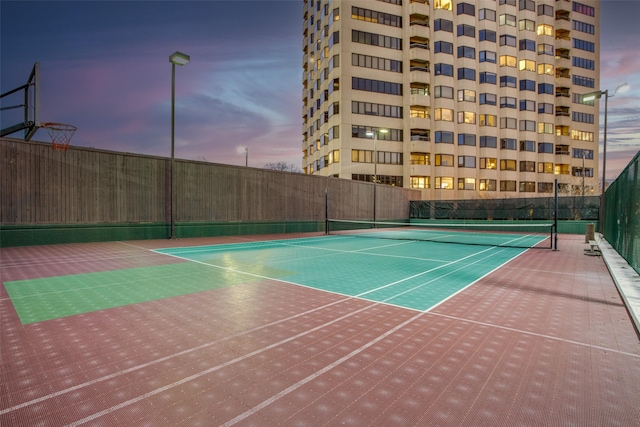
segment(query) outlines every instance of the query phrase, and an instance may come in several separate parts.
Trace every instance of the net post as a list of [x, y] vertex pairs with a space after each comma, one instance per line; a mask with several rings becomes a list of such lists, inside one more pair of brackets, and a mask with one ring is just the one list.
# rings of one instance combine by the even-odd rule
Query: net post
[[557, 177], [554, 181], [554, 223], [552, 227], [552, 236], [551, 234], [552, 240], [553, 250], [556, 251], [558, 250], [558, 180]]
[[329, 226], [328, 207], [328, 188], [329, 187], [325, 188], [325, 235], [328, 235], [329, 233]]

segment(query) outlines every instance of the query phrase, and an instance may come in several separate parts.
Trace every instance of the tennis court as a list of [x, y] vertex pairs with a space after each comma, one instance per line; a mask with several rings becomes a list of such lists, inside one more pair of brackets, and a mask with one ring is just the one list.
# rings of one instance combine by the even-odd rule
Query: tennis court
[[406, 230], [375, 228], [364, 239], [359, 229], [333, 235], [315, 234], [121, 242], [1, 248], [2, 393], [0, 424], [5, 425], [509, 425], [630, 425], [640, 417], [637, 398], [640, 387], [640, 347], [632, 324], [602, 260], [585, 257], [580, 236], [560, 235], [561, 251], [529, 249], [548, 245], [549, 236], [521, 232], [505, 234], [499, 241], [490, 232], [472, 245], [441, 243], [452, 231], [431, 233], [429, 238], [408, 237]]

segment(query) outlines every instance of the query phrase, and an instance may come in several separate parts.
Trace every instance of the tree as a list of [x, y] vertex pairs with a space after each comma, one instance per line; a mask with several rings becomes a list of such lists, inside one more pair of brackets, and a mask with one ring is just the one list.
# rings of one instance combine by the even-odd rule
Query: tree
[[280, 161], [282, 162], [272, 163], [268, 163], [264, 165], [264, 168], [267, 169], [281, 171], [291, 172], [298, 173], [302, 173], [302, 170], [296, 166], [292, 163], [288, 163], [284, 162]]

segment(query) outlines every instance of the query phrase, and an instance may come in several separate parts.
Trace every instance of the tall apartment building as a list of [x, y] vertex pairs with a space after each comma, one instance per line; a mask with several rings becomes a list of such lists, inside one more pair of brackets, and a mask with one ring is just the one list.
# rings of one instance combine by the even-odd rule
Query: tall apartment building
[[557, 177], [560, 194], [594, 194], [598, 191], [598, 105], [583, 102], [581, 95], [599, 89], [599, 1], [537, 0], [366, 0], [304, 0], [303, 54], [303, 168], [305, 173], [422, 189], [425, 200], [551, 196]]

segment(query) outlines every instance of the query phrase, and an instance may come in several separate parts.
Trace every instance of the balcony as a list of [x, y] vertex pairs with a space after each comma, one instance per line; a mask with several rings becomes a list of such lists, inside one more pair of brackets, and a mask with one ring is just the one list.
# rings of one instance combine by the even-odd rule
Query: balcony
[[[429, 44], [429, 40], [428, 38], [423, 36], [424, 35], [413, 35], [413, 28], [412, 31], [412, 35], [410, 39], [410, 48], [411, 50], [416, 49], [426, 50], [428, 51], [430, 49]], [[422, 28], [422, 32], [426, 31], [424, 30], [426, 29]], [[429, 34], [427, 29], [425, 34]]]
[[571, 42], [571, 38], [563, 33], [559, 34], [561, 35], [556, 35], [555, 44], [556, 52], [558, 52], [558, 50], [567, 50], [571, 49], [572, 45]]
[[412, 106], [421, 106], [421, 108], [425, 108], [429, 106], [430, 102], [429, 91], [429, 86], [412, 86], [410, 90], [411, 97], [410, 101]]
[[560, 49], [556, 49], [555, 60], [555, 64], [556, 68], [565, 68], [570, 69], [572, 66], [571, 60], [570, 49], [558, 48]]
[[566, 31], [567, 33], [572, 29], [572, 25], [570, 19], [558, 19], [556, 14], [556, 19], [554, 27], [555, 27], [556, 31]]
[[572, 123], [570, 112], [570, 108], [565, 106], [556, 106], [555, 119], [556, 130], [561, 129], [569, 129]]
[[[414, 113], [412, 110], [410, 120], [410, 128], [415, 129], [419, 128], [426, 129], [430, 128], [431, 124], [430, 117], [428, 113], [422, 115], [418, 114], [414, 115]], [[420, 140], [424, 143], [425, 141]], [[412, 143], [414, 142], [412, 139]]]
[[428, 68], [411, 67], [410, 74], [410, 83], [417, 83], [428, 86], [430, 83], [430, 74]]
[[418, 14], [419, 15], [429, 16], [430, 8], [428, 0], [410, 0], [410, 15]]
[[568, 15], [571, 11], [571, 6], [572, 8], [571, 1], [569, 0], [556, 0], [555, 2], [556, 18], [559, 12], [565, 13], [565, 11]]
[[410, 175], [413, 176], [430, 176], [430, 167], [429, 165], [425, 165], [411, 164], [410, 167]]
[[570, 70], [569, 68], [559, 67], [561, 68], [556, 68], [556, 77], [557, 79], [564, 78], [570, 79], [571, 77]]
[[430, 59], [430, 50], [422, 48], [416, 46], [416, 48], [411, 48], [409, 52], [410, 56], [410, 60], [413, 62], [419, 62], [423, 64], [428, 68], [428, 64]]

